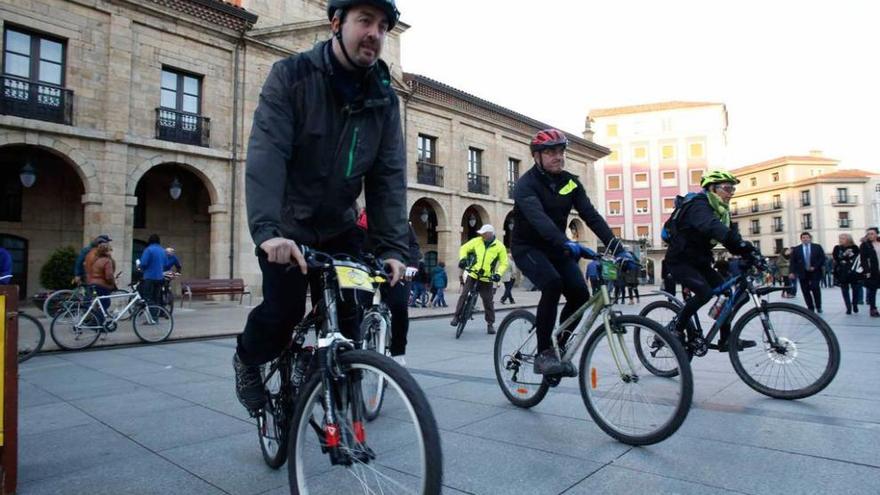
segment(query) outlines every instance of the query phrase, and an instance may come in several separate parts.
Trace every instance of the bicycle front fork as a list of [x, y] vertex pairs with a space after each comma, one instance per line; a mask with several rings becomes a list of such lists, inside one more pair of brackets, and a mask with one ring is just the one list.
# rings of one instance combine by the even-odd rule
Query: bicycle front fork
[[[329, 454], [332, 465], [351, 465], [355, 462], [368, 463], [375, 455], [366, 444], [366, 433], [364, 427], [363, 400], [360, 382], [361, 378], [361, 370], [342, 370], [337, 360], [337, 353], [341, 350], [354, 348], [347, 340], [335, 340], [328, 345], [318, 349], [318, 358], [323, 388], [322, 405], [324, 410], [323, 427], [323, 444], [325, 452]], [[351, 417], [350, 430], [348, 427], [348, 410]]]

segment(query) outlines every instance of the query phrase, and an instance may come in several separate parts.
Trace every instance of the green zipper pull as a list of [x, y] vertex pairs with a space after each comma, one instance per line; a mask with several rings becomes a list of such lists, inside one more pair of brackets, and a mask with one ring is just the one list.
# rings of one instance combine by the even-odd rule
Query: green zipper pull
[[350, 177], [352, 171], [357, 143], [359, 127], [355, 127], [353, 134], [351, 145], [348, 156], [348, 164], [346, 172], [346, 178]]

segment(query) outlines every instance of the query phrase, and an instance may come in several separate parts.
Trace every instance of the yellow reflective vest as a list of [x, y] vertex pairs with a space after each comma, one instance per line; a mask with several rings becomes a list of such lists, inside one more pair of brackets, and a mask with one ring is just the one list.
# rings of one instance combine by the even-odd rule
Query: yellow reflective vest
[[476, 261], [473, 268], [477, 273], [468, 273], [469, 276], [484, 282], [491, 282], [491, 275], [496, 274], [501, 275], [508, 269], [508, 259], [506, 249], [502, 242], [496, 238], [492, 242], [487, 248], [483, 239], [481, 236], [477, 236], [461, 246], [459, 253], [459, 259], [464, 261], [472, 252], [476, 257]]

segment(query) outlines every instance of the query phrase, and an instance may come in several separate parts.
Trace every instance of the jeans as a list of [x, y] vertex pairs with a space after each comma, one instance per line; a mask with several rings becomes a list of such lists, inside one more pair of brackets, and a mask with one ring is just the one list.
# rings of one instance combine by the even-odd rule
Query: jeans
[[500, 301], [503, 303], [508, 300], [512, 303], [515, 302], [512, 296], [512, 288], [515, 282], [514, 280], [509, 280], [511, 281], [504, 282], [504, 292], [502, 296]]
[[446, 307], [447, 305], [445, 298], [445, 288], [441, 287], [435, 287], [435, 296], [433, 302], [433, 306], [437, 306]]
[[[840, 287], [843, 297], [845, 304], [846, 309], [849, 313], [853, 306], [857, 306], [858, 304], [857, 284], [853, 283], [840, 282]], [[850, 296], [850, 291], [852, 294], [852, 299]]]

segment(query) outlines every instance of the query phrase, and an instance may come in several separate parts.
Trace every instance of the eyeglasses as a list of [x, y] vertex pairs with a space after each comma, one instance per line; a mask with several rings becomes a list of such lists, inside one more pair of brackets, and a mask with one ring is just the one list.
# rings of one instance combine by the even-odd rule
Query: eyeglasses
[[731, 194], [735, 193], [736, 189], [736, 186], [732, 185], [719, 185], [721, 186], [717, 186], [717, 188], [727, 193]]

